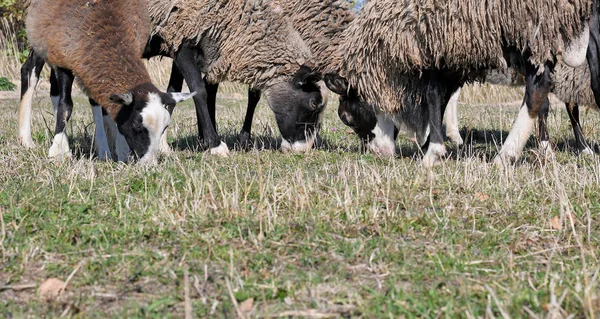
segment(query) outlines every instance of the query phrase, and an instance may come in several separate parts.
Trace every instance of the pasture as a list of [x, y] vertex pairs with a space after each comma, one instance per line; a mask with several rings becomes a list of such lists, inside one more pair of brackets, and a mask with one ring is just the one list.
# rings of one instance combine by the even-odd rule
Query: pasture
[[[0, 315], [5, 318], [39, 317], [122, 318], [144, 317], [253, 318], [293, 317], [312, 318], [483, 318], [502, 317], [563, 318], [600, 316], [600, 157], [574, 155], [569, 119], [562, 106], [553, 108], [548, 122], [556, 156], [544, 158], [535, 151], [535, 136], [530, 139], [524, 159], [502, 171], [491, 164], [517, 113], [519, 104], [493, 105], [520, 95], [505, 89], [472, 89], [464, 94], [467, 103], [460, 103], [459, 115], [465, 146], [458, 148], [447, 141], [451, 156], [431, 171], [422, 167], [418, 148], [407, 139], [399, 139], [400, 154], [392, 161], [359, 152], [359, 140], [337, 119], [337, 98], [332, 95], [321, 130], [323, 146], [307, 154], [288, 154], [277, 151], [277, 129], [268, 106], [261, 101], [253, 128], [256, 139], [253, 150], [237, 150], [227, 159], [197, 151], [195, 111], [189, 101], [176, 108], [167, 138], [175, 153], [163, 156], [158, 166], [148, 167], [96, 161], [93, 152], [93, 122], [87, 98], [76, 97], [73, 118], [68, 128], [74, 151], [73, 160], [55, 161], [46, 157], [52, 138], [53, 116], [47, 90], [39, 89], [34, 102], [33, 137], [38, 147], [27, 151], [18, 145], [16, 136], [18, 99], [0, 99], [0, 248]], [[218, 130], [232, 149], [242, 121], [246, 103], [245, 89], [233, 87], [220, 95], [217, 104]], [[38, 295], [38, 287], [49, 277], [67, 281], [66, 289], [56, 300], [46, 301]], [[582, 114], [584, 132], [590, 141], [598, 141], [600, 122], [597, 113]]]

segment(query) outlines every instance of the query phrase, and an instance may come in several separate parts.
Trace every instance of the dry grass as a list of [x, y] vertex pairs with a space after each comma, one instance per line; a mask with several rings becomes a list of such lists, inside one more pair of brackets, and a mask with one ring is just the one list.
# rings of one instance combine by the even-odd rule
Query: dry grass
[[[401, 139], [402, 156], [390, 161], [357, 152], [358, 140], [338, 121], [334, 106], [328, 108], [323, 127], [324, 148], [305, 155], [283, 154], [276, 150], [237, 152], [230, 158], [217, 158], [196, 151], [194, 110], [189, 103], [176, 109], [169, 139], [176, 152], [152, 169], [93, 160], [91, 116], [85, 99], [78, 99], [70, 133], [74, 138], [75, 160], [64, 162], [50, 161], [44, 156], [51, 140], [45, 122], [51, 123], [50, 102], [44, 95], [35, 100], [34, 139], [40, 147], [27, 152], [16, 145], [16, 100], [0, 102], [0, 111], [10, 115], [0, 120], [0, 204], [2, 214], [0, 287], [32, 287], [51, 277], [71, 279], [66, 292], [56, 302], [40, 302], [34, 289], [0, 289], [0, 313], [15, 317], [31, 316], [128, 317], [184, 317], [191, 309], [195, 317], [367, 317], [522, 317], [557, 318], [597, 316], [600, 310], [599, 263], [600, 160], [596, 157], [577, 157], [571, 153], [572, 140], [566, 115], [561, 108], [551, 114], [550, 125], [557, 156], [544, 160], [537, 155], [533, 138], [525, 160], [503, 172], [495, 169], [488, 161], [511, 124], [517, 108], [497, 107], [480, 108], [462, 104], [461, 121], [467, 146], [453, 151], [449, 159], [431, 172], [421, 167], [415, 146]], [[218, 102], [219, 131], [230, 144], [241, 124], [245, 99], [223, 93]], [[262, 146], [272, 147], [276, 128], [267, 105], [260, 104], [254, 127]], [[584, 116], [585, 134], [594, 138], [600, 130], [598, 116]]]

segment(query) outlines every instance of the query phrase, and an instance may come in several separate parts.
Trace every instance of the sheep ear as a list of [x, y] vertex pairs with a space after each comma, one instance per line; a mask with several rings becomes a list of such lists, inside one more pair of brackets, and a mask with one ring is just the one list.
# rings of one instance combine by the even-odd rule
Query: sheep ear
[[335, 93], [339, 95], [347, 95], [348, 89], [348, 81], [344, 78], [338, 75], [334, 74], [327, 74], [324, 78], [325, 83], [330, 90]]
[[130, 93], [120, 94], [113, 94], [110, 96], [110, 100], [115, 103], [120, 104], [127, 106], [132, 104], [133, 102], [133, 94], [129, 92]]
[[303, 65], [301, 67], [296, 73], [293, 80], [296, 87], [302, 87], [309, 83], [314, 83], [319, 82], [322, 78], [322, 77], [321, 73], [312, 71], [312, 69], [307, 66]]
[[170, 97], [174, 102], [175, 104], [186, 100], [191, 98], [195, 96], [197, 92], [194, 92], [190, 93], [167, 93], [166, 95]]

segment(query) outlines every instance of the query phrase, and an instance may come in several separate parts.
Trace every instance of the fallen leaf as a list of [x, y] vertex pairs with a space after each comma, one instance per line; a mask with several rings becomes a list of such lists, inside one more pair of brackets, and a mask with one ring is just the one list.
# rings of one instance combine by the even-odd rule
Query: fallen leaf
[[474, 194], [476, 195], [475, 196], [480, 202], [484, 202], [490, 199], [490, 195], [484, 193], [478, 192]]
[[65, 285], [64, 281], [56, 278], [48, 278], [45, 282], [41, 284], [38, 290], [39, 296], [46, 301], [50, 301], [56, 299], [61, 293]]
[[552, 229], [559, 230], [563, 229], [562, 228], [562, 224], [560, 220], [560, 217], [556, 216], [551, 219], [551, 225]]
[[250, 313], [253, 309], [253, 305], [254, 301], [253, 298], [249, 298], [244, 301], [240, 303], [239, 308], [240, 306], [240, 311], [244, 313]]

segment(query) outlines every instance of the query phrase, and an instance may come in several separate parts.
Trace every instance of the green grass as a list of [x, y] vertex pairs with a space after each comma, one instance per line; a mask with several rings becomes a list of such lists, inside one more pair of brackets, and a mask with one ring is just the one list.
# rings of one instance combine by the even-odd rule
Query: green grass
[[[457, 318], [498, 317], [591, 317], [600, 315], [600, 234], [600, 162], [597, 157], [579, 157], [572, 154], [573, 139], [565, 111], [558, 109], [550, 115], [551, 137], [557, 149], [555, 158], [546, 161], [537, 157], [533, 136], [523, 160], [501, 172], [490, 163], [518, 111], [514, 108], [461, 106], [460, 118], [467, 146], [459, 149], [449, 143], [450, 158], [430, 171], [419, 165], [420, 152], [407, 140], [399, 140], [402, 155], [390, 161], [358, 152], [359, 142], [336, 117], [336, 105], [329, 105], [322, 130], [325, 147], [303, 155], [280, 153], [274, 146], [277, 130], [267, 105], [260, 104], [253, 130], [266, 150], [235, 151], [228, 159], [197, 152], [195, 115], [190, 103], [177, 107], [168, 138], [176, 153], [163, 157], [159, 166], [149, 168], [93, 160], [91, 112], [84, 98], [76, 99], [75, 112], [69, 128], [75, 159], [60, 162], [46, 158], [53, 122], [49, 98], [41, 92], [34, 105], [33, 135], [38, 147], [28, 151], [17, 145], [16, 132], [18, 100], [0, 101], [0, 209], [2, 213], [0, 239], [0, 315], [4, 317], [158, 318], [184, 317], [186, 281], [192, 310], [198, 318], [236, 318], [236, 305], [253, 298], [252, 312], [244, 312], [245, 317]], [[245, 99], [228, 95], [218, 99], [219, 130], [231, 148], [244, 113]], [[65, 280], [71, 276], [67, 290], [55, 302], [40, 301], [36, 287], [51, 276]], [[597, 113], [583, 114], [585, 135], [596, 141], [600, 128]], [[16, 290], [9, 287], [36, 284], [33, 289]], [[558, 217], [560, 227], [552, 227], [552, 218]]]

